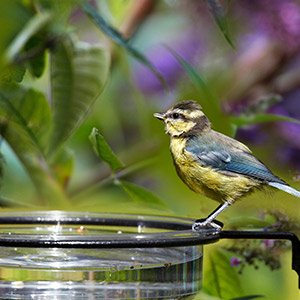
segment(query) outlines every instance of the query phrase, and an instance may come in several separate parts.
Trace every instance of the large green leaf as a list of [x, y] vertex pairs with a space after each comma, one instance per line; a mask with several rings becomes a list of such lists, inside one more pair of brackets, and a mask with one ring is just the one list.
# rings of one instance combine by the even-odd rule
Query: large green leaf
[[31, 89], [27, 90], [23, 89], [17, 85], [13, 85], [13, 92], [8, 89], [0, 93], [0, 136], [5, 139], [20, 161], [23, 165], [34, 184], [37, 190], [40, 200], [44, 201], [44, 204], [48, 205], [54, 208], [63, 208], [67, 207], [68, 201], [61, 187], [52, 175], [52, 173], [45, 158], [41, 144], [41, 139], [47, 130], [49, 117], [49, 108], [45, 99], [41, 93]]
[[111, 168], [113, 171], [120, 169], [124, 167], [124, 165], [118, 158], [109, 145], [106, 141], [102, 134], [95, 128], [94, 127], [89, 137], [94, 149], [99, 158], [106, 162]]
[[53, 117], [53, 125], [49, 153], [56, 151], [63, 142], [69, 138], [74, 131], [83, 121], [92, 105], [102, 91], [108, 75], [110, 63], [109, 55], [107, 50], [101, 47], [84, 43], [75, 43], [67, 36], [64, 40], [51, 55], [51, 92], [54, 116]]
[[212, 15], [215, 21], [222, 33], [226, 40], [232, 48], [234, 48], [234, 44], [232, 40], [229, 32], [225, 9], [221, 0], [206, 0], [207, 4]]
[[53, 177], [49, 169], [44, 157], [31, 139], [27, 131], [20, 125], [12, 121], [5, 121], [1, 120], [0, 125], [0, 135], [5, 139], [20, 161], [23, 165], [35, 186], [39, 196], [38, 203], [40, 206], [41, 204], [53, 209], [63, 209], [68, 207], [68, 201], [61, 187]]
[[26, 133], [30, 139], [31, 143], [35, 145], [42, 152], [43, 144], [45, 147], [47, 135], [50, 124], [50, 109], [47, 100], [41, 92], [31, 89], [26, 90], [13, 83], [9, 89], [5, 89], [5, 91], [0, 91], [0, 114], [5, 120], [19, 124], [20, 126]]
[[103, 32], [117, 44], [122, 47], [131, 55], [137, 60], [144, 65], [149, 69], [150, 69], [163, 85], [165, 89], [168, 89], [167, 83], [163, 77], [153, 64], [149, 61], [145, 55], [144, 55], [129, 43], [129, 40], [125, 39], [119, 31], [111, 26], [92, 6], [87, 3], [83, 3], [82, 7], [85, 12], [96, 24]]
[[238, 275], [236, 271], [230, 264], [229, 259], [225, 252], [221, 250], [216, 250], [211, 253], [210, 252], [208, 268], [204, 275], [204, 291], [211, 295], [219, 297], [222, 299], [228, 299], [241, 296], [243, 293], [240, 283]]
[[145, 205], [155, 207], [153, 208], [158, 208], [166, 210], [169, 210], [168, 207], [165, 202], [158, 197], [152, 192], [141, 186], [123, 180], [121, 181], [117, 181], [117, 182], [131, 198], [133, 200], [137, 202], [137, 203], [141, 203]]

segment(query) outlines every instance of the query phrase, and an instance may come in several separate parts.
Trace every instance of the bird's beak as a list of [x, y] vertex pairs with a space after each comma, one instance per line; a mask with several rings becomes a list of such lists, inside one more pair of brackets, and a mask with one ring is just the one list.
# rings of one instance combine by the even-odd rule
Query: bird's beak
[[153, 116], [160, 120], [163, 120], [164, 122], [165, 118], [165, 114], [161, 113], [154, 113], [154, 115]]

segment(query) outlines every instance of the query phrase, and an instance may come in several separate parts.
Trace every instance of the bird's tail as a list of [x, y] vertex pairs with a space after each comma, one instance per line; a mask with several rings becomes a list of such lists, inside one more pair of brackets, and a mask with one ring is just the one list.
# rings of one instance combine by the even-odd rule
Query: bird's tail
[[286, 192], [290, 194], [300, 198], [300, 191], [297, 190], [285, 184], [280, 183], [276, 182], [269, 182], [268, 184], [271, 186]]

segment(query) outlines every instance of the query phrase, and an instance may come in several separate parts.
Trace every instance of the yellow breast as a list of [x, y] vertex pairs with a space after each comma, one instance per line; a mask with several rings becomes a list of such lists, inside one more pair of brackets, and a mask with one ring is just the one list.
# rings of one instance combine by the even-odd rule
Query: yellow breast
[[259, 183], [244, 176], [237, 174], [221, 172], [206, 166], [202, 166], [199, 160], [191, 153], [185, 150], [185, 139], [175, 138], [177, 139], [171, 139], [170, 148], [178, 175], [186, 183], [189, 188], [198, 193], [202, 193], [211, 198], [220, 202], [229, 201], [233, 202], [248, 192], [254, 187], [259, 185]]

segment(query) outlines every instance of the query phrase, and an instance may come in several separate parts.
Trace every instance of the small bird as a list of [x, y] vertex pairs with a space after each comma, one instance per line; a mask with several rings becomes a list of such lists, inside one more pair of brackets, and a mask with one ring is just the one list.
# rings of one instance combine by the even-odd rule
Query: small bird
[[300, 198], [300, 192], [290, 186], [281, 179], [273, 174], [263, 163], [253, 156], [252, 152], [247, 146], [236, 140], [213, 130], [210, 121], [203, 112], [201, 106], [195, 101], [188, 100], [180, 102], [168, 110], [164, 113], [155, 113], [154, 116], [165, 123], [165, 127], [166, 133], [170, 135], [170, 148], [176, 170], [179, 176], [186, 185], [192, 190], [197, 193], [201, 193], [221, 203], [205, 220], [196, 221], [193, 226], [193, 230], [199, 230], [204, 227], [212, 227], [220, 229], [220, 226], [213, 222], [218, 215], [237, 200], [256, 189], [265, 186], [270, 186], [286, 192]]

